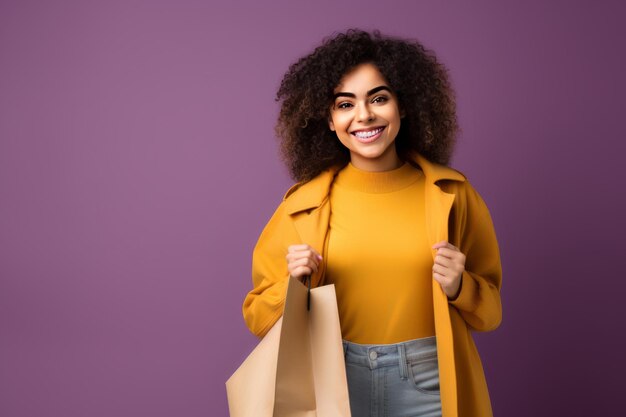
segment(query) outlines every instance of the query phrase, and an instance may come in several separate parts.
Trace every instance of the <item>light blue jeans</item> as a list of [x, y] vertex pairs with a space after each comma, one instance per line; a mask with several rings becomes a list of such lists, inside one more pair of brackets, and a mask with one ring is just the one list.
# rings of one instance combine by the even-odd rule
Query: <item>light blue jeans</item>
[[380, 345], [362, 345], [343, 340], [351, 411], [353, 417], [441, 417], [441, 405], [439, 389], [439, 378], [436, 343], [436, 337], [432, 336], [394, 344]]

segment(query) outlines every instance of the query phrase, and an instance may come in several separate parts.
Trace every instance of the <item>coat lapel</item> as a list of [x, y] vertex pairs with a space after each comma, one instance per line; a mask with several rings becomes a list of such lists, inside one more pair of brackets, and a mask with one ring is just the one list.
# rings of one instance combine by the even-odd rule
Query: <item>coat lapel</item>
[[311, 286], [317, 286], [322, 282], [326, 267], [325, 263], [326, 259], [324, 255], [325, 240], [327, 236], [330, 217], [329, 195], [331, 184], [339, 168], [333, 168], [323, 172], [308, 183], [294, 185], [284, 196], [287, 213], [292, 217], [294, 226], [301, 239], [301, 243], [307, 243], [324, 256], [324, 260], [317, 272], [311, 276]]
[[[457, 386], [453, 349], [454, 343], [449, 308], [447, 297], [438, 282], [433, 279], [432, 287], [436, 336], [440, 378], [446, 384], [440, 384], [443, 415], [447, 417], [457, 417]], [[448, 240], [448, 219], [455, 197], [454, 195], [443, 192], [437, 185], [427, 182], [425, 192], [425, 211], [428, 237], [431, 246], [443, 240]], [[436, 248], [432, 249], [433, 262], [437, 252]]]
[[[457, 386], [453, 335], [448, 300], [446, 295], [439, 284], [433, 278], [433, 300], [440, 379], [446, 383], [440, 384], [441, 388], [442, 415], [449, 417], [458, 417]], [[449, 217], [456, 196], [445, 192], [435, 183], [440, 180], [447, 180], [466, 181], [465, 177], [459, 172], [441, 165], [432, 164], [419, 154], [415, 154], [413, 159], [422, 169], [426, 177], [425, 192], [425, 212], [427, 228], [427, 233], [431, 246], [438, 242], [449, 239], [448, 228]], [[437, 249], [432, 249], [433, 262], [437, 253]]]

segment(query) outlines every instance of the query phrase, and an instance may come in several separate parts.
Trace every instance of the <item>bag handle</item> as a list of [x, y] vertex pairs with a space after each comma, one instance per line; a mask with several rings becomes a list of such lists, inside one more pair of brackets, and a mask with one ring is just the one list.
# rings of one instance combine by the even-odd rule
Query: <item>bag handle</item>
[[310, 303], [311, 283], [311, 277], [310, 275], [306, 275], [305, 277], [304, 275], [304, 283], [307, 284], [307, 311], [310, 311]]

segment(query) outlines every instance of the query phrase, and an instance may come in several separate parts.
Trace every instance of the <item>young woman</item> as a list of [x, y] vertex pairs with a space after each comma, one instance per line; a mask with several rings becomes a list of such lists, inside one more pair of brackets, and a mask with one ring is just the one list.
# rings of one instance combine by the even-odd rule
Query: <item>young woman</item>
[[491, 416], [491, 406], [480, 359], [470, 332], [494, 330], [501, 322], [501, 265], [496, 237], [487, 207], [463, 174], [446, 166], [451, 154], [457, 129], [454, 98], [444, 67], [421, 44], [352, 29], [325, 41], [321, 46], [292, 65], [284, 77], [276, 98], [282, 103], [277, 128], [284, 159], [297, 183], [289, 190], [259, 238], [253, 254], [253, 288], [244, 301], [243, 314], [250, 331], [262, 337], [282, 314], [287, 279], [311, 276], [312, 285], [335, 284], [345, 355], [352, 416]]

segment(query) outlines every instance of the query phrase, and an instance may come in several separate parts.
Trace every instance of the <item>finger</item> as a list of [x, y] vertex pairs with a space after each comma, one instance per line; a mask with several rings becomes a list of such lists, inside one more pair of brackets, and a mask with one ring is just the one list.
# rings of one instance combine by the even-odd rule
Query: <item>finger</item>
[[457, 269], [460, 268], [464, 268], [464, 259], [460, 258], [461, 257], [453, 258], [449, 258], [441, 256], [436, 256], [434, 259], [434, 264], [442, 265], [443, 266], [447, 268]]
[[433, 265], [433, 269], [432, 267], [433, 272], [442, 276], [445, 276], [448, 269], [440, 265]]
[[295, 271], [300, 268], [306, 268], [311, 271], [315, 270], [318, 268], [316, 266], [311, 263], [308, 259], [298, 259], [298, 260], [291, 262], [287, 265], [287, 269], [291, 272]]
[[308, 250], [304, 250], [306, 251], [302, 251], [291, 253], [286, 254], [286, 258], [288, 262], [293, 262], [302, 259], [310, 259], [317, 265], [321, 259], [314, 251]]
[[433, 270], [436, 270], [444, 275], [452, 277], [452, 276], [457, 275], [461, 273], [465, 270], [464, 265], [459, 263], [448, 260], [446, 265], [445, 262], [446, 262], [444, 259], [444, 263], [439, 263], [437, 262], [433, 264]]
[[437, 255], [441, 255], [446, 257], [451, 258], [460, 252], [457, 251], [447, 247], [442, 247], [437, 250]]
[[308, 249], [297, 252], [296, 253], [298, 256], [310, 258], [315, 260], [318, 261], [322, 258], [321, 257], [313, 248], [309, 247]]
[[434, 259], [434, 264], [443, 266], [448, 268], [453, 267], [454, 263], [453, 259], [443, 256], [437, 255]]
[[453, 245], [449, 242], [447, 242], [447, 247], [455, 251], [461, 252], [459, 251], [461, 250], [457, 247]]
[[456, 263], [463, 264], [464, 266], [466, 258], [464, 254], [462, 252], [455, 250], [447, 248], [439, 248], [436, 257], [440, 257], [439, 256], [447, 258], [452, 260]]
[[288, 252], [292, 253], [295, 252], [304, 250], [311, 249], [308, 244], [296, 244], [294, 245], [290, 245], [288, 248]]
[[462, 272], [459, 268], [451, 267], [453, 268], [444, 267], [440, 265], [434, 265], [433, 268], [433, 274], [438, 274], [445, 279], [447, 283], [451, 282], [454, 278], [455, 276], [459, 276]]
[[435, 279], [438, 283], [442, 285], [446, 285], [447, 283], [447, 279], [444, 275], [437, 273], [433, 273], [433, 279]]
[[323, 259], [322, 258], [322, 257], [319, 253], [319, 252], [314, 249], [315, 248], [309, 246], [308, 248], [309, 250], [310, 256], [317, 258], [319, 260]]
[[433, 249], [437, 249], [446, 246], [448, 242], [444, 240], [444, 241], [437, 242], [436, 244], [432, 246]]
[[305, 276], [309, 276], [313, 273], [312, 272], [309, 268], [305, 267], [298, 267], [293, 270], [289, 271], [291, 277], [297, 278], [299, 279]]
[[290, 274], [295, 277], [309, 276], [316, 272], [307, 266], [300, 266], [295, 268], [290, 271]]
[[447, 241], [443, 240], [445, 241], [441, 241], [432, 246], [433, 249], [446, 248], [452, 249], [458, 251], [460, 250], [458, 248]]
[[316, 272], [317, 272], [318, 268], [318, 264], [312, 259], [308, 258], [303, 258], [292, 261], [289, 265], [290, 267], [295, 269], [295, 268], [304, 266]]
[[316, 257], [321, 260], [322, 256], [312, 247], [307, 244], [299, 244], [295, 245], [290, 245], [288, 248], [288, 253], [296, 253], [305, 251], [309, 251], [313, 253], [315, 257]]

